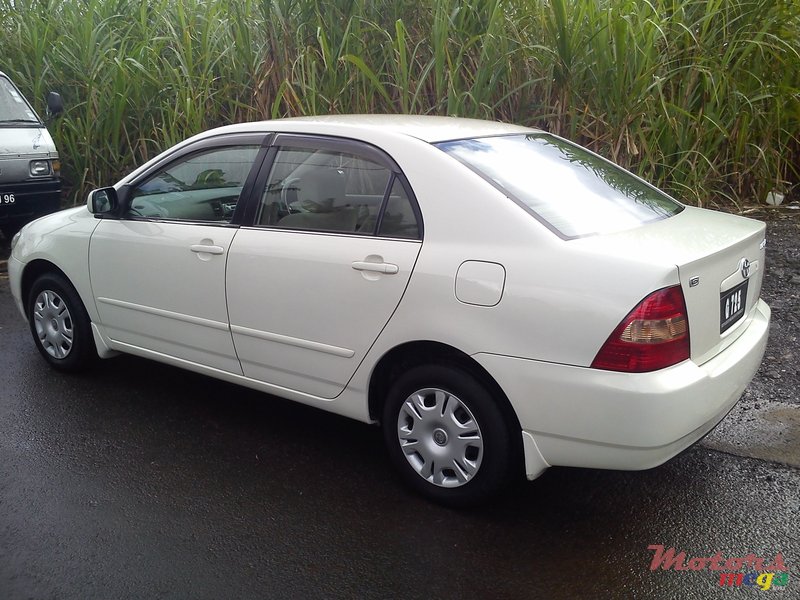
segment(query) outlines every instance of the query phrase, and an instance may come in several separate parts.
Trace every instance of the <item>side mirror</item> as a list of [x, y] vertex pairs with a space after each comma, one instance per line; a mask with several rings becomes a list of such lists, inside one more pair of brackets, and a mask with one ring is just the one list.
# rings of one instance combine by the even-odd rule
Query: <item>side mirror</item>
[[119, 205], [118, 195], [114, 187], [107, 187], [94, 190], [89, 193], [87, 200], [87, 207], [90, 212], [98, 216], [111, 214], [115, 213]]
[[64, 108], [62, 99], [60, 95], [56, 92], [52, 91], [48, 93], [46, 100], [48, 112], [50, 116], [54, 116], [58, 115], [63, 112]]

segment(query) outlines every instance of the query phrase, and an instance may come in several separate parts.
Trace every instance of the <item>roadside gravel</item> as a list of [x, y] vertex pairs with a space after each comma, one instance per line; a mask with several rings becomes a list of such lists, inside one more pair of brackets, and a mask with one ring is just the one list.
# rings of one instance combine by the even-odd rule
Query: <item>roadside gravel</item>
[[800, 206], [794, 205], [768, 210], [761, 208], [747, 211], [746, 216], [763, 220], [767, 223], [766, 271], [761, 295], [772, 309], [772, 318], [767, 349], [760, 369], [735, 408], [726, 418], [701, 444], [707, 447], [732, 454], [777, 462], [800, 468]]
[[751, 394], [759, 398], [800, 405], [800, 209], [789, 212], [774, 212], [767, 221], [768, 230], [767, 247], [767, 270], [761, 295], [772, 308], [772, 323], [768, 348], [757, 380], [751, 387]]

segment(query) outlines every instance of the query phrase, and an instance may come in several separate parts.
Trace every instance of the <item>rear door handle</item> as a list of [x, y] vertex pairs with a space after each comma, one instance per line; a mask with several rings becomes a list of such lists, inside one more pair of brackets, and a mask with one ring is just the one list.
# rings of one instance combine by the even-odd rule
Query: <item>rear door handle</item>
[[356, 261], [352, 263], [352, 268], [358, 271], [370, 271], [389, 275], [399, 273], [399, 267], [395, 264], [379, 262], [381, 263], [361, 261]]
[[190, 251], [197, 253], [205, 253], [217, 255], [220, 255], [224, 253], [224, 248], [220, 246], [212, 245], [196, 244], [190, 246]]

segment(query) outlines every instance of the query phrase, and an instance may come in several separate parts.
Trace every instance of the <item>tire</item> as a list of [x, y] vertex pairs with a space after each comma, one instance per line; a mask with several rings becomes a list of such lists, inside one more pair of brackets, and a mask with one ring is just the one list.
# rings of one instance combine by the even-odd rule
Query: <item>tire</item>
[[97, 356], [89, 317], [81, 300], [73, 286], [62, 275], [55, 273], [42, 274], [34, 283], [28, 297], [27, 312], [30, 329], [37, 349], [51, 366], [61, 371], [72, 372], [83, 370], [94, 362]]
[[475, 506], [494, 496], [511, 481], [515, 463], [512, 436], [518, 434], [505, 418], [495, 399], [483, 384], [461, 367], [453, 365], [422, 365], [411, 369], [397, 379], [389, 391], [383, 411], [382, 428], [390, 459], [405, 482], [416, 491], [438, 503], [454, 507]]

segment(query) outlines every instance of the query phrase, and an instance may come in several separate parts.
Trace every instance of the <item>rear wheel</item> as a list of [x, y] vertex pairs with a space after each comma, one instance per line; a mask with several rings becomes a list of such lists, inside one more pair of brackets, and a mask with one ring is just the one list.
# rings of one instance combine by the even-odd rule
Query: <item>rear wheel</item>
[[80, 298], [71, 284], [61, 275], [54, 273], [48, 273], [40, 276], [34, 283], [28, 297], [27, 313], [30, 327], [37, 349], [51, 366], [63, 371], [76, 371], [87, 367], [97, 356], [91, 329], [90, 319]]
[[407, 484], [432, 500], [451, 506], [469, 506], [485, 501], [507, 484], [511, 478], [513, 461], [512, 428], [508, 424], [492, 395], [480, 381], [460, 367], [447, 365], [425, 365], [413, 368], [400, 377], [391, 388], [385, 405], [382, 424], [385, 441], [392, 461]]

